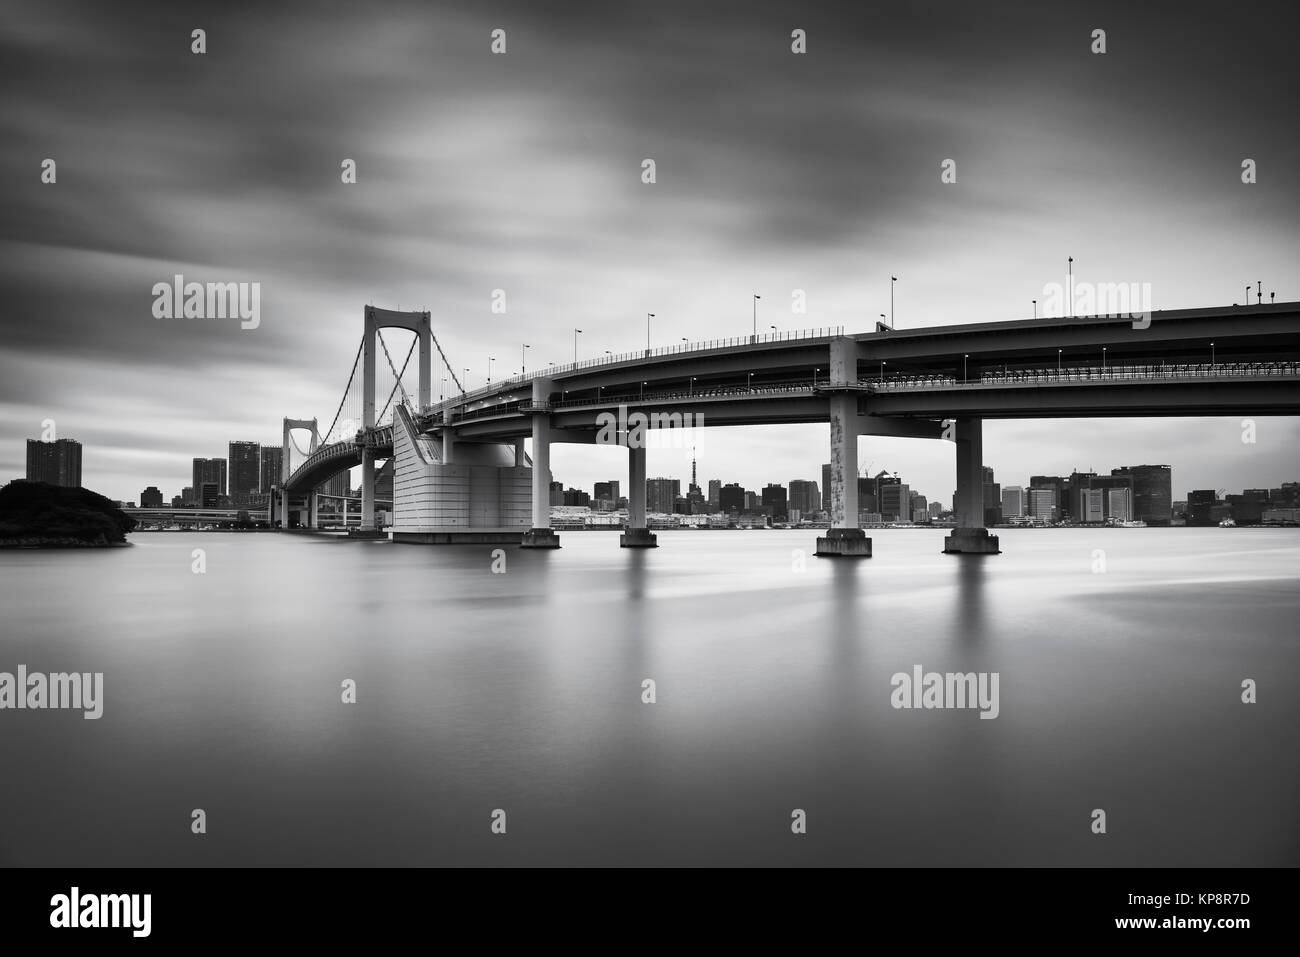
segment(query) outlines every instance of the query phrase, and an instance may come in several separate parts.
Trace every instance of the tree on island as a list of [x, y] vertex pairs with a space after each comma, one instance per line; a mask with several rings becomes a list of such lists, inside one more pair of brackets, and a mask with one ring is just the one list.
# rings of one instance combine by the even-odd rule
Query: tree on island
[[126, 543], [126, 534], [136, 527], [137, 521], [117, 507], [111, 500], [85, 488], [57, 486], [42, 482], [15, 480], [0, 489], [0, 545], [29, 544], [107, 545]]

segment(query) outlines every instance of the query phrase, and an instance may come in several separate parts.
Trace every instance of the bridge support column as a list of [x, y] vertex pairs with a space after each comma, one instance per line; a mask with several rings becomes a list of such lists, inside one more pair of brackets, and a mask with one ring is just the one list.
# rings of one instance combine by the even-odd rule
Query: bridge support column
[[533, 391], [532, 400], [535, 410], [532, 416], [533, 446], [532, 491], [532, 527], [522, 535], [521, 544], [523, 548], [560, 548], [558, 536], [550, 526], [550, 492], [551, 472], [549, 463], [550, 443], [550, 421], [547, 406], [553, 382], [549, 378], [533, 379]]
[[647, 466], [646, 449], [644, 445], [644, 430], [639, 430], [641, 441], [629, 435], [629, 444], [628, 523], [624, 533], [620, 535], [620, 547], [643, 548], [657, 547], [657, 536], [650, 532], [647, 526], [646, 511], [646, 472]]
[[[872, 557], [872, 542], [859, 527], [857, 472], [858, 450], [858, 394], [847, 389], [842, 392], [833, 392], [829, 395], [831, 526], [824, 537], [817, 538], [815, 555], [825, 557]], [[838, 384], [846, 386], [856, 384], [857, 374], [856, 341], [842, 337], [831, 342], [828, 386], [833, 387]]]
[[289, 496], [287, 491], [282, 487], [278, 490], [279, 498], [279, 518], [281, 530], [289, 528]]
[[441, 464], [446, 465], [452, 464], [454, 460], [455, 435], [452, 426], [453, 411], [449, 408], [443, 411], [443, 427], [440, 433], [442, 445], [442, 453]]
[[526, 462], [525, 441], [522, 437], [514, 441], [514, 464], [516, 468], [525, 468]]
[[308, 524], [311, 529], [319, 529], [319, 493], [314, 490], [309, 493]]
[[982, 419], [975, 417], [958, 418], [955, 423], [956, 465], [956, 515], [958, 526], [945, 538], [944, 552], [954, 554], [996, 554], [1000, 553], [998, 536], [989, 535], [985, 526], [982, 454]]
[[371, 531], [375, 530], [375, 460], [373, 451], [369, 448], [364, 448], [362, 454], [362, 498], [360, 527], [364, 530]]

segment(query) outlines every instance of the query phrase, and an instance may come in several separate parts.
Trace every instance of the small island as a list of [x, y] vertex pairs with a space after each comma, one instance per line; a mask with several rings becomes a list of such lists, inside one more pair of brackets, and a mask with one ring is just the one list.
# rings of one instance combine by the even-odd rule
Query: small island
[[125, 545], [127, 535], [138, 523], [105, 497], [82, 487], [63, 487], [41, 482], [15, 480], [0, 489], [0, 548], [108, 547]]

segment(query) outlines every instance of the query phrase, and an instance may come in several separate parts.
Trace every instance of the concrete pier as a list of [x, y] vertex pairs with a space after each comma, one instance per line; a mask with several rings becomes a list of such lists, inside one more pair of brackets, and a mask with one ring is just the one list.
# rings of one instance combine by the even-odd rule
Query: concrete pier
[[555, 383], [549, 378], [538, 377], [532, 381], [532, 399], [534, 410], [532, 417], [533, 462], [532, 471], [532, 527], [522, 535], [521, 548], [560, 548], [559, 537], [550, 526], [550, 492], [551, 472], [549, 464], [550, 434], [549, 399]]
[[959, 527], [952, 530], [951, 534], [945, 537], [944, 546], [944, 554], [1000, 554], [999, 539], [997, 535], [990, 535], [986, 528]]
[[815, 555], [821, 557], [845, 557], [868, 558], [872, 556], [872, 541], [862, 529], [846, 528], [832, 528], [827, 530], [827, 536], [817, 538]]
[[657, 548], [657, 536], [650, 532], [647, 526], [646, 511], [646, 449], [644, 445], [644, 429], [636, 435], [629, 435], [628, 526], [619, 539], [620, 548]]

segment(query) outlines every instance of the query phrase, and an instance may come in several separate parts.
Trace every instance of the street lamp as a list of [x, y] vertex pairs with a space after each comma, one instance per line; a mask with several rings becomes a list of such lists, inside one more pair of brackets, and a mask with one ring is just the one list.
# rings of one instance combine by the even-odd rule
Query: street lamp
[[1058, 378], [1061, 373], [1061, 359], [1062, 349], [1058, 348]]
[[897, 281], [897, 277], [891, 275], [891, 299], [889, 321], [891, 329], [894, 327], [894, 285]]
[[577, 363], [578, 359], [578, 335], [583, 331], [575, 328], [574, 333], [574, 362]]
[[967, 382], [967, 361], [969, 357], [968, 354], [964, 354], [963, 363], [963, 383]]
[[757, 301], [762, 297], [758, 294], [753, 294], [753, 322], [752, 337], [751, 341], [756, 341], [756, 315]]
[[747, 390], [752, 392], [752, 371], [747, 373]]
[[1246, 284], [1246, 295], [1242, 305], [1249, 306], [1249, 284]]
[[488, 366], [487, 383], [490, 384], [491, 380], [491, 373], [492, 367], [491, 365], [494, 360], [493, 356], [488, 358]]
[[1212, 355], [1212, 370], [1216, 367], [1216, 362], [1215, 343], [1211, 341]]
[[1072, 256], [1067, 259], [1069, 298], [1069, 310], [1068, 314], [1071, 318], [1073, 314], [1074, 297], [1073, 294], [1072, 267], [1073, 257]]
[[440, 402], [444, 400], [446, 389], [446, 384], [447, 380], [446, 377], [442, 377], [440, 381], [441, 382], [440, 391]]
[[464, 381], [462, 388], [462, 394], [464, 394], [468, 386], [468, 381], [469, 369], [467, 366], [463, 371], [465, 376]]
[[819, 371], [819, 368], [815, 368], [814, 371], [813, 382], [813, 386], [815, 390], [816, 385], [817, 375]]
[[690, 383], [688, 387], [688, 395], [693, 395], [693, 385], [695, 380], [696, 382], [696, 377], [692, 376], [690, 379]]
[[881, 364], [880, 373], [880, 381], [883, 385], [884, 365], [887, 363], [882, 359]]
[[651, 348], [650, 339], [650, 319], [655, 317], [655, 314], [651, 313], [647, 313], [646, 327], [647, 331], [647, 354], [649, 354]]
[[1033, 304], [1034, 316], [1035, 320], [1037, 317], [1037, 299], [1031, 300]]
[[778, 331], [776, 325], [770, 325], [769, 328], [773, 331], [774, 337], [774, 339]]
[[524, 343], [526, 344], [522, 344], [521, 355], [521, 375], [526, 374], [526, 363], [525, 352], [531, 345]]
[[644, 388], [647, 382], [643, 381], [641, 383], [641, 389], [640, 396], [643, 401], [644, 398]]
[[1106, 370], [1106, 355], [1107, 347], [1103, 346], [1103, 372], [1107, 371]]

